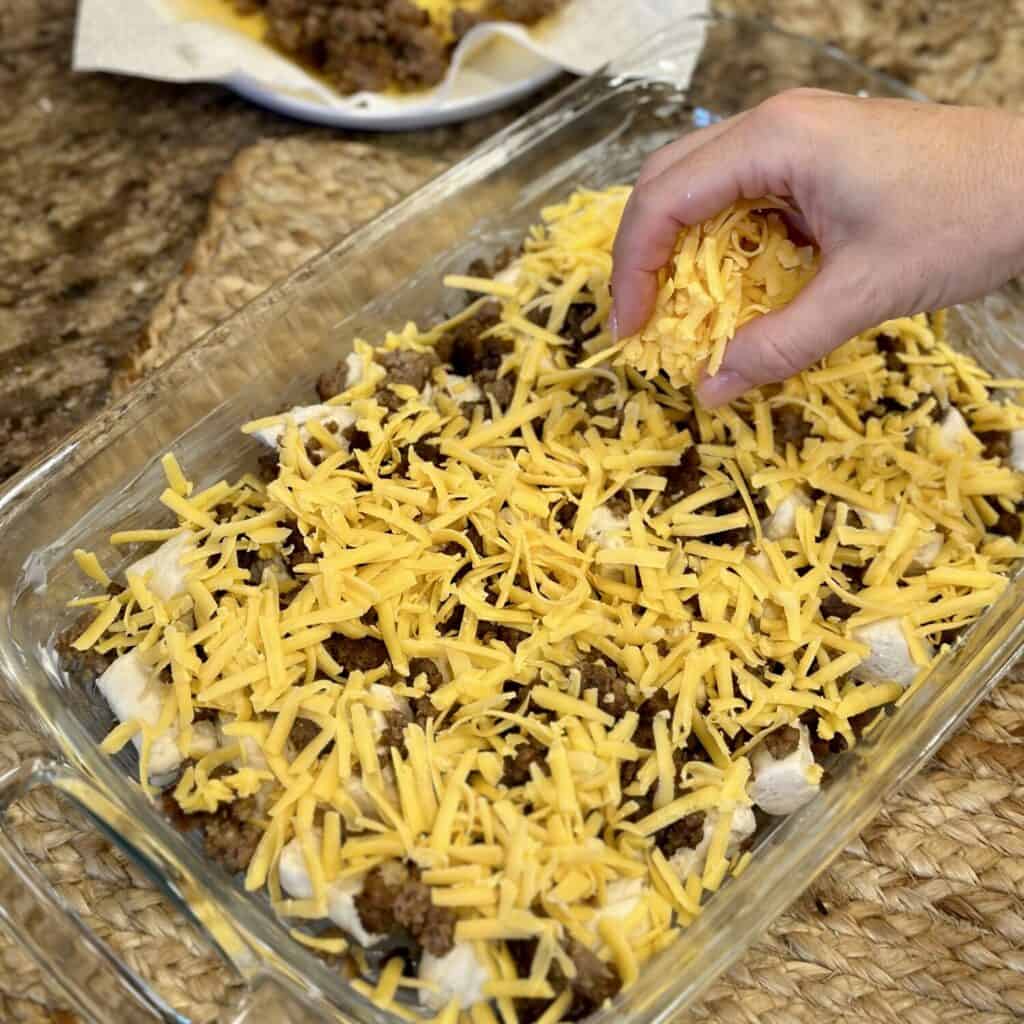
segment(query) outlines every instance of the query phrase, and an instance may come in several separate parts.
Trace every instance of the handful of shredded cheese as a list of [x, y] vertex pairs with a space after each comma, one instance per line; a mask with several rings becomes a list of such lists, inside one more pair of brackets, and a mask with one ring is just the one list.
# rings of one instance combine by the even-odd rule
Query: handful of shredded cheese
[[738, 202], [718, 216], [681, 232], [671, 261], [660, 273], [656, 308], [646, 327], [625, 342], [621, 357], [623, 363], [637, 367], [648, 378], [664, 372], [676, 388], [695, 382], [703, 364], [713, 376], [722, 364], [726, 346], [741, 326], [754, 318], [789, 304], [812, 278], [817, 270], [817, 255], [811, 246], [800, 247], [791, 240], [780, 212], [789, 209], [783, 201], [773, 198]]

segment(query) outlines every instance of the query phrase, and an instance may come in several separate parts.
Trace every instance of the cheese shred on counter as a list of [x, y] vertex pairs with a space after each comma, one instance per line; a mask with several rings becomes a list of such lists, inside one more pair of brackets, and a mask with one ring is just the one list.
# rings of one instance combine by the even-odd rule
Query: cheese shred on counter
[[[942, 315], [893, 321], [861, 335], [800, 376], [709, 413], [607, 334], [611, 248], [628, 189], [577, 193], [546, 211], [517, 254], [450, 280], [468, 299], [457, 317], [428, 328], [406, 325], [374, 347], [360, 340], [303, 405], [243, 428], [266, 448], [257, 471], [206, 487], [169, 456], [162, 502], [176, 526], [114, 535], [118, 544], [150, 543], [121, 572], [83, 551], [75, 558], [99, 593], [75, 602], [85, 619], [58, 642], [65, 669], [80, 683], [95, 682], [117, 720], [103, 746], [111, 754], [134, 746], [141, 782], [183, 827], [201, 832], [207, 853], [269, 897], [303, 944], [350, 965], [359, 992], [410, 1019], [580, 1019], [607, 1002], [700, 913], [702, 902], [748, 864], [758, 818], [792, 813], [827, 785], [831, 763], [881, 713], [923, 682], [932, 664], [1001, 593], [1020, 554], [1024, 413], [983, 370], [948, 344]], [[693, 360], [712, 358], [742, 318], [791, 296], [792, 270], [810, 273], [809, 256], [785, 243], [778, 215], [764, 202], [732, 210], [684, 241], [686, 267], [664, 289], [691, 333], [630, 342], [663, 348], [670, 377], [689, 379]], [[412, 951], [368, 975], [364, 951], [399, 941]]]

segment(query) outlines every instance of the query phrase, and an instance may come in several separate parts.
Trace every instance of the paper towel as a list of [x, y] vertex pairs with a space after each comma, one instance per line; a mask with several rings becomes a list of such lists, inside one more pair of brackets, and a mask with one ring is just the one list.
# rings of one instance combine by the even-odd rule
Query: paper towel
[[[175, 82], [218, 82], [251, 96], [271, 96], [353, 115], [428, 114], [449, 101], [509, 82], [509, 61], [519, 61], [524, 77], [540, 73], [550, 64], [577, 74], [589, 74], [660, 30], [707, 10], [707, 0], [573, 0], [560, 13], [533, 29], [510, 23], [488, 23], [471, 30], [456, 48], [448, 74], [437, 88], [404, 96], [365, 93], [343, 96], [273, 49], [230, 25], [190, 15], [188, 6], [174, 0], [80, 0], [73, 60], [74, 70], [113, 72]], [[501, 74], [487, 73], [502, 61]]]

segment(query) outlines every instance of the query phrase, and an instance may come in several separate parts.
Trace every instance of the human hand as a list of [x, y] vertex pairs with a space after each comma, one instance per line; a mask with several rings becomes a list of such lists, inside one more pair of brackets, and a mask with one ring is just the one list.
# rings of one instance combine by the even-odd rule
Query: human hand
[[613, 255], [614, 330], [620, 338], [643, 328], [654, 306], [658, 270], [670, 260], [680, 230], [714, 216], [735, 200], [773, 195], [789, 199], [798, 209], [796, 228], [821, 249], [819, 274], [789, 306], [746, 323], [727, 346], [721, 371], [698, 384], [699, 397], [708, 407], [726, 403], [751, 388], [794, 375], [858, 333], [888, 319], [936, 309], [984, 295], [1024, 270], [1024, 119], [1002, 111], [854, 97], [820, 90], [801, 89], [782, 93], [737, 116], [689, 134], [654, 154], [646, 163], [623, 216]]

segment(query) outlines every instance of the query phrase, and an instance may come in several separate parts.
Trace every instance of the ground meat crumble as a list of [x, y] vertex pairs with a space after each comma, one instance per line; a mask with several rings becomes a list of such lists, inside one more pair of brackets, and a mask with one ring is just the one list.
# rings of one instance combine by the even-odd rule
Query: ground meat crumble
[[821, 613], [824, 617], [844, 620], [856, 613], [856, 608], [844, 600], [838, 595], [830, 591], [827, 596], [823, 599], [820, 607]]
[[579, 667], [581, 674], [581, 689], [584, 693], [590, 689], [597, 689], [597, 706], [618, 719], [631, 708], [626, 689], [626, 680], [617, 669], [603, 661], [595, 659], [590, 659], [580, 663]]
[[405, 730], [412, 720], [405, 711], [396, 709], [384, 713], [385, 724], [378, 741], [381, 751], [386, 751], [393, 747], [397, 748], [404, 756], [406, 752]]
[[294, 750], [301, 751], [320, 735], [321, 729], [317, 724], [308, 719], [297, 718], [289, 734], [289, 740]]
[[91, 686], [106, 670], [113, 663], [114, 655], [110, 653], [105, 654], [95, 650], [79, 651], [72, 645], [87, 624], [87, 620], [60, 632], [55, 639], [54, 646], [62, 667], [67, 674], [78, 686]]
[[545, 746], [531, 736], [527, 736], [523, 742], [517, 747], [514, 756], [506, 757], [504, 763], [504, 772], [501, 780], [504, 785], [511, 787], [525, 785], [531, 778], [530, 768], [534, 763], [543, 766], [546, 761], [547, 751]]
[[664, 471], [666, 482], [666, 488], [662, 495], [666, 504], [674, 503], [694, 493], [700, 488], [702, 480], [702, 471], [699, 453], [695, 446], [691, 446], [682, 453], [679, 464]]
[[183, 812], [171, 794], [166, 794], [163, 801], [164, 812], [174, 825], [182, 831], [201, 830], [205, 854], [234, 875], [244, 871], [253, 857], [263, 832], [256, 820], [259, 816], [259, 806], [255, 798], [242, 799], [222, 806], [214, 813], [187, 814]]
[[[244, 14], [263, 13], [267, 22], [267, 42], [322, 74], [340, 93], [385, 90], [392, 86], [411, 91], [436, 86], [445, 77], [453, 47], [423, 9], [408, 0], [234, 0], [235, 9]], [[499, 19], [531, 25], [560, 8], [567, 0], [495, 0], [478, 11], [456, 10], [451, 27], [455, 42], [482, 21]]]
[[811, 433], [811, 426], [804, 417], [803, 411], [799, 406], [791, 405], [785, 405], [774, 409], [772, 414], [773, 424], [777, 439], [784, 444], [791, 444], [799, 450]]
[[417, 391], [421, 391], [430, 379], [433, 371], [440, 363], [437, 354], [429, 351], [422, 352], [400, 349], [388, 351], [377, 351], [375, 358], [376, 363], [384, 368], [386, 372], [384, 383], [393, 386], [411, 387]]
[[[614, 966], [602, 960], [575, 939], [569, 938], [563, 946], [575, 969], [575, 977], [569, 981], [557, 961], [552, 965], [547, 979], [557, 997], [569, 987], [572, 993], [572, 1000], [562, 1019], [571, 1021], [580, 1020], [594, 1012], [617, 994], [623, 984]], [[524, 977], [529, 975], [537, 947], [536, 939], [508, 941], [508, 949], [519, 974]], [[530, 1024], [540, 1018], [551, 1004], [545, 999], [523, 999], [516, 1002], [517, 1015], [522, 1024]]]
[[681, 850], [686, 849], [696, 849], [703, 837], [705, 816], [704, 812], [696, 812], [686, 816], [672, 825], [662, 830], [656, 834], [656, 845], [668, 859]]
[[432, 955], [440, 957], [450, 952], [454, 944], [455, 912], [451, 908], [435, 906], [432, 901], [430, 887], [421, 881], [418, 868], [400, 861], [389, 861], [371, 870], [365, 878], [362, 890], [354, 899], [363, 928], [374, 934], [390, 934], [400, 927], [406, 931], [417, 944]]
[[797, 750], [800, 742], [800, 731], [794, 727], [788, 726], [769, 733], [761, 743], [764, 748], [775, 760], [782, 760]]
[[325, 644], [332, 658], [347, 671], [368, 671], [385, 664], [388, 660], [387, 648], [383, 641], [372, 637], [352, 638], [336, 633]]

